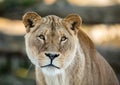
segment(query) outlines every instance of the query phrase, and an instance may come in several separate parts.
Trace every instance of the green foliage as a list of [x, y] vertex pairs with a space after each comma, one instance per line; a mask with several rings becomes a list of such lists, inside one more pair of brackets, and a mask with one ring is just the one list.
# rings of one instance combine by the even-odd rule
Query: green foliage
[[0, 11], [4, 10], [3, 11], [6, 9], [12, 9], [15, 8], [13, 9], [18, 8], [23, 8], [34, 5], [37, 1], [38, 0], [4, 0], [0, 2]]
[[24, 0], [22, 4], [24, 6], [29, 6], [33, 4], [34, 2], [35, 4], [35, 0]]

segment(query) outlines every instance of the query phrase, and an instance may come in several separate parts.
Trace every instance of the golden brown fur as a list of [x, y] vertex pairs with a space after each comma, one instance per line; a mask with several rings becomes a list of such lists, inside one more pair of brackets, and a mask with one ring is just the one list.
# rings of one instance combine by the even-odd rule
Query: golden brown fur
[[[23, 22], [26, 28], [27, 34], [26, 32], [25, 38], [26, 46], [26, 50], [29, 58], [36, 68], [36, 77], [37, 85], [119, 85], [116, 77], [115, 74], [110, 66], [105, 60], [96, 50], [93, 43], [90, 39], [80, 28], [81, 22], [82, 24], [81, 18], [77, 15], [76, 14], [70, 15], [63, 19], [53, 15], [48, 16], [43, 18], [41, 17], [36, 13], [32, 12], [27, 12], [23, 17]], [[57, 57], [51, 61], [50, 57], [49, 59], [47, 53], [53, 54], [57, 54]], [[45, 66], [50, 64], [51, 63], [56, 66]]]

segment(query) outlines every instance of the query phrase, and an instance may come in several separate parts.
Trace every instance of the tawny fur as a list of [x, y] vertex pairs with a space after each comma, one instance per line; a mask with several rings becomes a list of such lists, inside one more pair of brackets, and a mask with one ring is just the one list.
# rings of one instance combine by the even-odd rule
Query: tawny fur
[[[23, 22], [25, 25], [27, 29], [27, 34], [25, 35], [26, 49], [28, 56], [32, 63], [35, 64], [36, 69], [36, 79], [37, 85], [119, 85], [118, 81], [114, 72], [110, 66], [106, 61], [96, 50], [93, 43], [89, 37], [80, 29], [81, 22], [82, 22], [79, 16], [77, 15], [70, 15], [64, 19], [62, 19], [56, 16], [52, 15], [42, 18], [37, 14], [33, 12], [34, 13], [27, 13], [23, 18]], [[54, 60], [54, 64], [60, 67], [62, 69], [58, 70], [53, 68], [47, 69], [41, 68], [41, 66], [49, 63], [49, 59], [45, 56], [44, 57], [44, 52], [49, 52], [47, 51], [57, 52], [61, 54], [62, 55]], [[43, 45], [44, 42], [40, 40], [35, 39], [35, 36], [39, 34], [42, 30], [42, 32], [45, 31], [44, 34], [45, 36], [48, 31], [49, 36], [48, 34], [47, 39], [51, 39], [49, 41], [44, 44]], [[63, 41], [62, 45], [64, 45], [63, 47], [58, 44], [57, 40], [63, 33], [67, 35], [71, 39], [68, 43], [66, 40], [66, 45]], [[27, 19], [31, 19], [32, 23], [35, 26], [30, 27], [31, 21], [30, 24], [27, 20]], [[72, 24], [73, 24], [75, 21], [74, 28]], [[70, 29], [71, 27], [72, 27], [72, 29]], [[51, 32], [50, 30], [51, 28]]]

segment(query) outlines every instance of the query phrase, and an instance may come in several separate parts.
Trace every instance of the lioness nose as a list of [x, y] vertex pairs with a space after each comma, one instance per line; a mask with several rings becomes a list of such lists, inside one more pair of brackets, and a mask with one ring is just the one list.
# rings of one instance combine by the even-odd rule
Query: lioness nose
[[50, 53], [46, 53], [44, 54], [52, 60], [60, 55], [58, 54], [54, 54]]

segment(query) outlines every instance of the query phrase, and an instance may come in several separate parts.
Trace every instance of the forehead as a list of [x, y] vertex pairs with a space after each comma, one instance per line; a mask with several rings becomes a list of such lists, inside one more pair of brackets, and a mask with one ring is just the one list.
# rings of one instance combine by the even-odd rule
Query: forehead
[[51, 15], [47, 16], [41, 19], [41, 21], [40, 25], [37, 29], [37, 31], [36, 29], [37, 35], [38, 35], [42, 33], [43, 34], [48, 34], [57, 36], [62, 35], [67, 35], [65, 36], [71, 35], [71, 33], [65, 25], [65, 24], [62, 18], [58, 17], [54, 15]]
[[53, 23], [55, 24], [60, 23], [62, 22], [62, 18], [59, 17], [54, 15], [50, 15], [42, 18], [42, 23], [50, 24], [54, 24]]
[[67, 29], [63, 23], [63, 19], [54, 15], [51, 15], [47, 16], [43, 18], [42, 18], [39, 28], [36, 29], [40, 32], [47, 32], [45, 31], [54, 32], [59, 32], [57, 31], [62, 32], [66, 32], [67, 30]]

